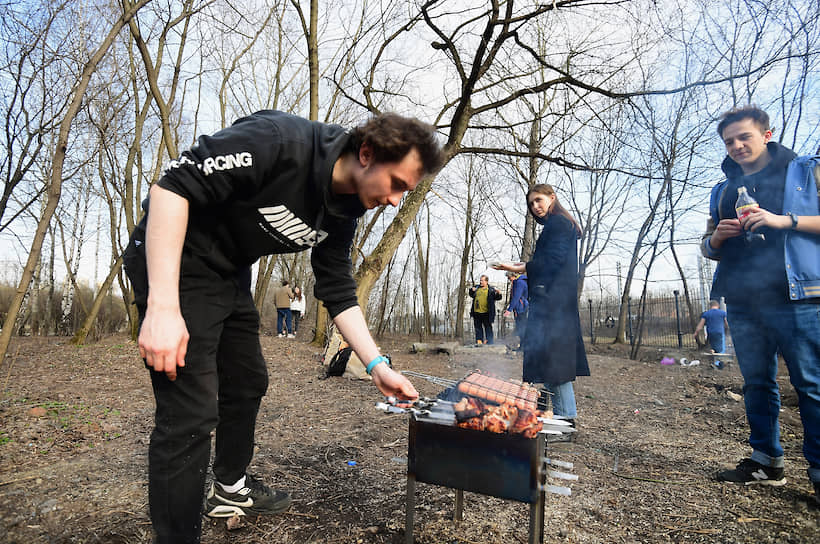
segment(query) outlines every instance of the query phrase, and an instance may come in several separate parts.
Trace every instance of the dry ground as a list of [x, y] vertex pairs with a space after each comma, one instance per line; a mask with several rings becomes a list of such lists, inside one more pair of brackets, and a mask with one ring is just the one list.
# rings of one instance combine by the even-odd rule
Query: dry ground
[[[708, 542], [723, 543], [818, 543], [820, 514], [814, 505], [801, 452], [802, 431], [794, 401], [787, 397], [782, 417], [788, 484], [781, 488], [749, 488], [717, 483], [712, 478], [715, 471], [747, 454], [744, 408], [726, 392], [741, 393], [742, 381], [735, 365], [727, 368], [660, 366], [661, 352], [647, 353], [643, 361], [629, 361], [612, 346], [590, 350], [591, 377], [576, 381], [581, 431], [576, 443], [550, 445], [550, 456], [575, 463], [572, 497], [548, 496], [545, 542], [624, 543]], [[122, 336], [79, 348], [67, 345], [63, 338], [16, 338], [0, 374], [0, 542], [27, 544], [50, 543], [148, 543], [151, 529], [147, 511], [146, 453], [154, 406], [147, 375], [137, 357], [135, 345]], [[292, 509], [278, 516], [249, 520], [230, 532], [223, 521], [204, 521], [203, 543], [404, 543], [407, 416], [380, 414], [372, 405], [381, 398], [372, 384], [340, 378], [320, 379], [319, 350], [303, 341], [263, 337], [263, 350], [269, 362], [271, 385], [258, 419], [258, 449], [251, 470], [267, 481], [292, 491]], [[418, 483], [415, 540], [425, 544], [510, 543], [527, 542], [528, 505], [466, 492], [463, 523], [452, 522], [454, 490]], [[466, 349], [455, 356], [410, 354], [408, 337], [381, 340], [397, 369], [411, 369], [435, 376], [459, 379], [475, 367], [511, 377], [520, 377], [521, 355], [499, 355], [480, 348]], [[434, 396], [442, 387], [422, 380], [413, 380], [422, 395]], [[783, 377], [784, 390], [792, 391]]]

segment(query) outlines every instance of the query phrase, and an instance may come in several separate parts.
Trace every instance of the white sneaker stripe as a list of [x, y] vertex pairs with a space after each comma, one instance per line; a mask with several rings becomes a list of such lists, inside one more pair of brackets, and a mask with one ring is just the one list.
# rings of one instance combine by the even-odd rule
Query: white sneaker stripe
[[760, 480], [765, 480], [769, 479], [769, 477], [763, 469], [758, 469], [758, 470], [752, 473], [751, 474], [752, 477], [759, 481]]

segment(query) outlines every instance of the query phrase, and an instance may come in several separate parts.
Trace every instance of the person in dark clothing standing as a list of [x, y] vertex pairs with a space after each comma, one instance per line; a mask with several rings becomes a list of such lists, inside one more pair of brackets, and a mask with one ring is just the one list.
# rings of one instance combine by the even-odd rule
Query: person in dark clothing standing
[[474, 286], [469, 289], [469, 295], [474, 299], [471, 306], [470, 314], [474, 321], [476, 343], [480, 345], [483, 344], [493, 344], [494, 340], [492, 324], [495, 317], [495, 301], [502, 299], [502, 294], [493, 287], [488, 284], [489, 279], [487, 275], [481, 275], [479, 286]]
[[139, 351], [149, 369], [156, 402], [155, 426], [149, 447], [149, 506], [156, 544], [199, 543], [202, 502], [210, 454], [211, 432], [215, 428], [214, 482], [207, 491], [206, 516], [218, 517], [279, 513], [289, 507], [290, 494], [270, 488], [245, 472], [252, 458], [257, 411], [269, 383], [259, 340], [259, 318], [250, 289], [250, 267], [261, 255], [296, 252], [311, 249], [316, 295], [373, 377], [373, 382], [382, 393], [404, 399], [417, 399], [418, 393], [405, 377], [392, 370], [373, 340], [358, 305], [350, 255], [357, 220], [366, 210], [382, 205], [397, 205], [405, 192], [414, 189], [422, 177], [436, 170], [443, 160], [431, 126], [393, 114], [383, 114], [350, 131], [275, 111], [260, 111], [210, 136], [203, 136], [168, 167], [143, 204], [146, 215], [132, 234], [124, 259], [140, 316]]
[[577, 241], [580, 231], [575, 221], [560, 204], [552, 186], [545, 184], [535, 184], [527, 194], [528, 209], [534, 218], [543, 228], [538, 238], [531, 261], [527, 263], [499, 264], [496, 268], [520, 273], [527, 272], [530, 302], [527, 326], [523, 344], [523, 381], [542, 384], [551, 395], [554, 415], [576, 422], [577, 412], [573, 384], [576, 377], [590, 375], [582, 334], [577, 299]]
[[[820, 156], [797, 157], [793, 151], [773, 141], [768, 116], [765, 111], [751, 105], [724, 113], [717, 129], [728, 153], [721, 166], [727, 178], [713, 188], [710, 201], [710, 219], [700, 248], [705, 257], [720, 261], [715, 272], [710, 299], [725, 297], [727, 314], [739, 367], [744, 379], [744, 400], [750, 431], [751, 456], [740, 461], [734, 469], [718, 472], [717, 480], [745, 484], [784, 485], [784, 451], [781, 445], [779, 425], [780, 395], [777, 380], [778, 354], [782, 355], [797, 393], [800, 414], [804, 429], [803, 452], [809, 466], [808, 475], [815, 492], [815, 501], [820, 495], [820, 257], [820, 203], [817, 198], [820, 185]], [[759, 203], [748, 215], [738, 218], [734, 207], [741, 187]], [[748, 231], [764, 236], [745, 236]]]

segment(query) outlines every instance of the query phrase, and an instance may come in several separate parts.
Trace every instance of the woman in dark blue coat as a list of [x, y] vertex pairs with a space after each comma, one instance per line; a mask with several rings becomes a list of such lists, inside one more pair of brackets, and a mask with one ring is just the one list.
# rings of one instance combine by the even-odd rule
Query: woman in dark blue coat
[[537, 184], [527, 192], [527, 204], [530, 212], [543, 229], [537, 241], [531, 261], [527, 263], [503, 264], [496, 268], [518, 272], [526, 272], [529, 280], [529, 313], [527, 329], [523, 343], [523, 380], [532, 383], [542, 383], [552, 395], [553, 413], [571, 421], [577, 416], [573, 382], [577, 376], [586, 376], [590, 374], [582, 336], [577, 299], [577, 241], [580, 230], [576, 222], [560, 204], [552, 187], [546, 184]]

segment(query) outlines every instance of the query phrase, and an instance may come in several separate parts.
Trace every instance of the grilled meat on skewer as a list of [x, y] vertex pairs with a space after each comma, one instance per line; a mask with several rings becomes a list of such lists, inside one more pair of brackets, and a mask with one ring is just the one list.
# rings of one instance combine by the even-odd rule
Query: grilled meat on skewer
[[465, 397], [455, 405], [457, 423], [459, 427], [502, 433], [521, 434], [528, 438], [532, 438], [542, 429], [543, 425], [537, 418], [537, 413], [508, 404], [485, 408], [480, 400], [469, 397]]
[[538, 419], [537, 414], [524, 409], [520, 409], [517, 414], [517, 418], [510, 432], [514, 434], [521, 434], [528, 438], [533, 438], [542, 429], [543, 425]]

